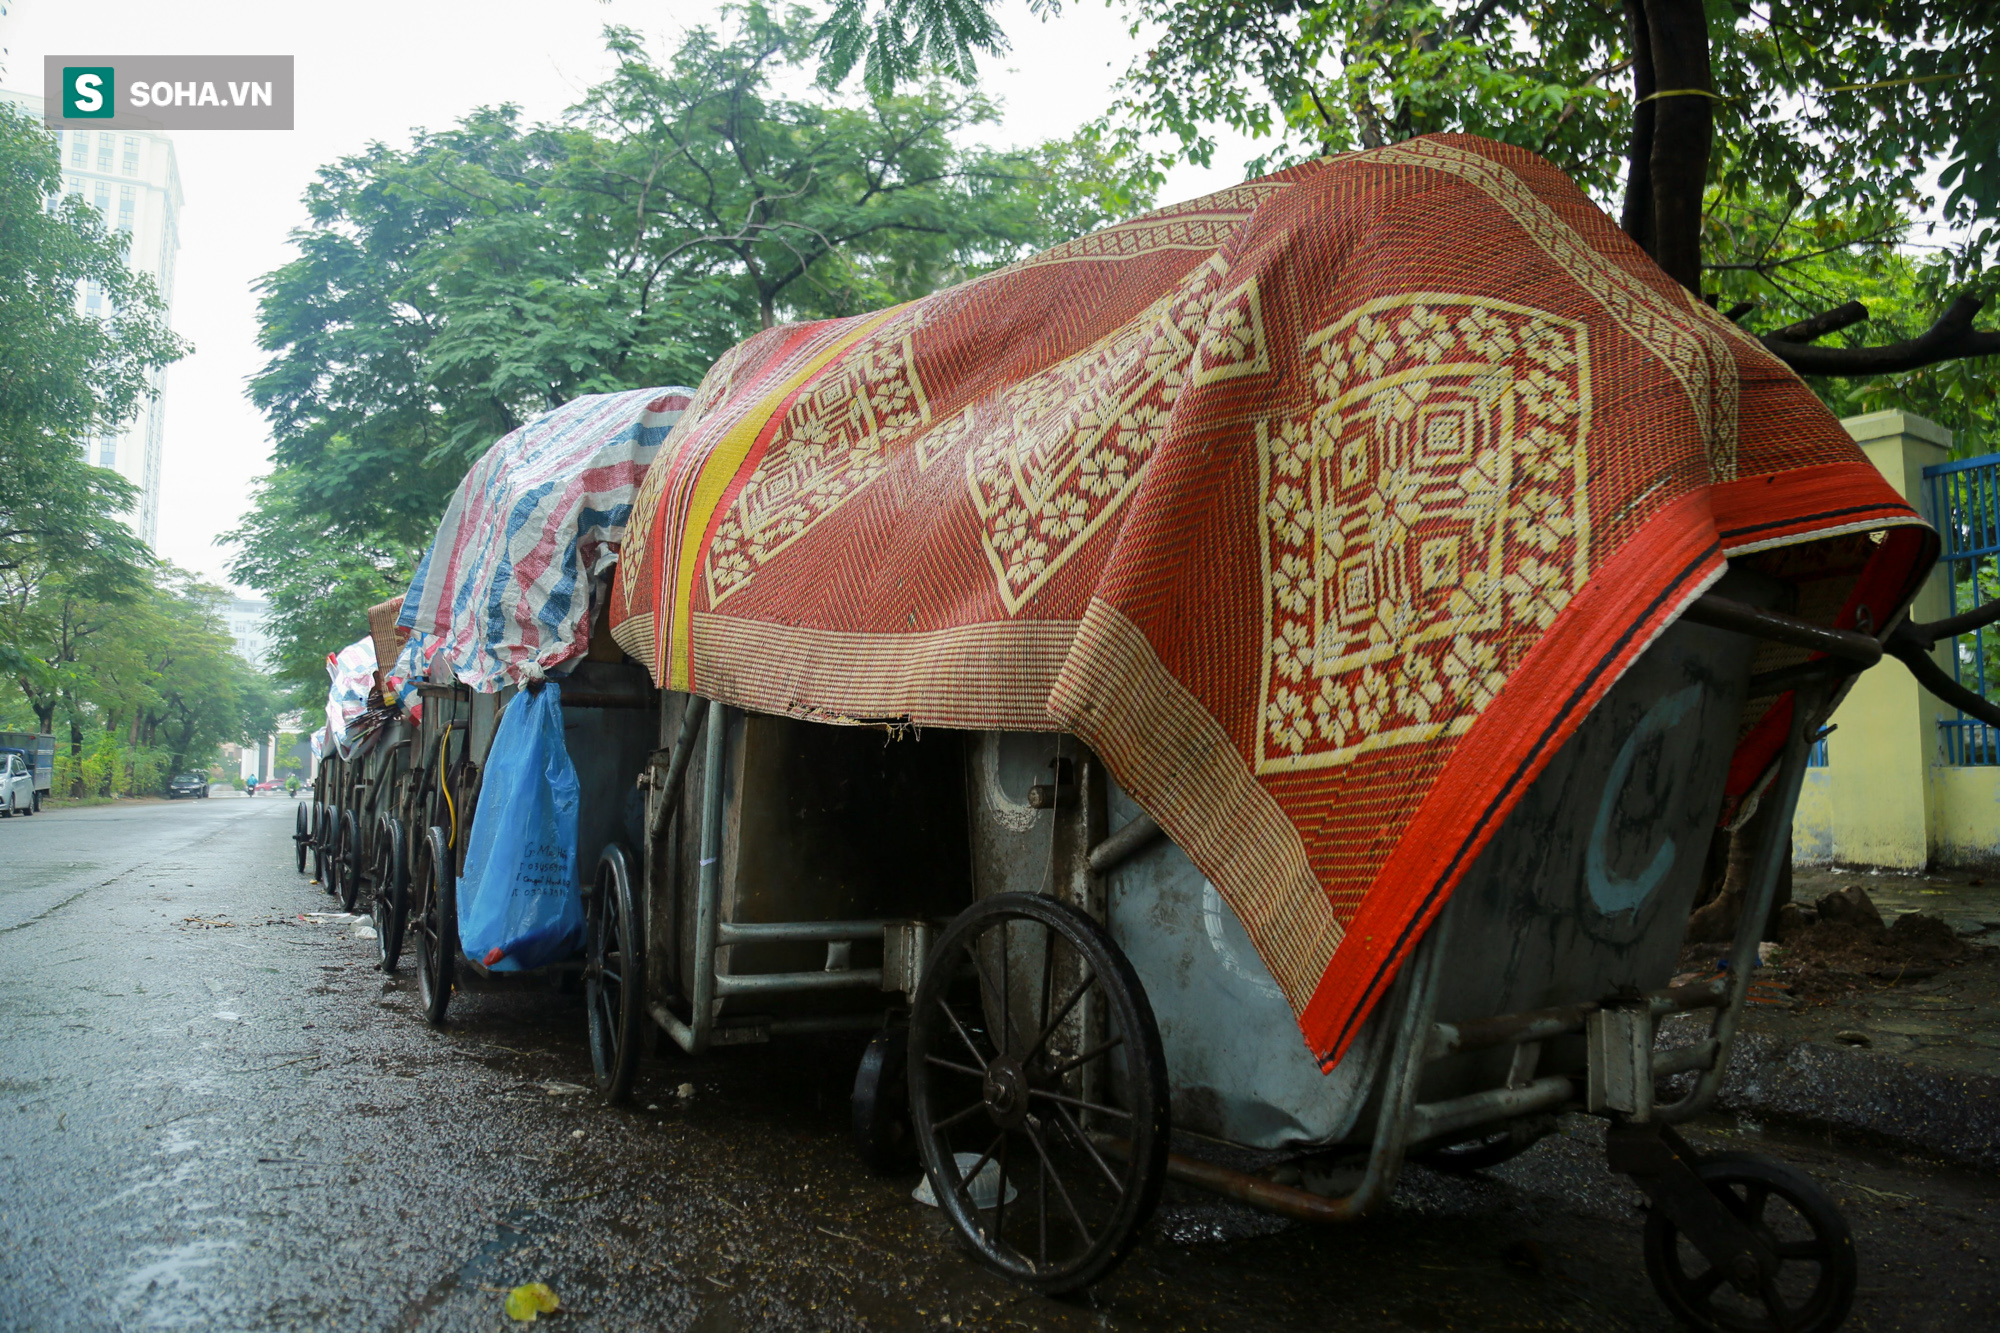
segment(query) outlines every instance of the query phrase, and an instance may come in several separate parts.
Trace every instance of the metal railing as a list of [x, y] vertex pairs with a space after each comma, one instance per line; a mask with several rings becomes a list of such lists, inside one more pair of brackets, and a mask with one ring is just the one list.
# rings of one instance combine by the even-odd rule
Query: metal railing
[[[1942, 542], [1940, 566], [1944, 574], [1952, 617], [2000, 595], [2000, 453], [1926, 467], [1923, 473], [1929, 510]], [[1955, 766], [2000, 766], [2000, 730], [1954, 709], [1951, 716], [1938, 719], [1946, 763]], [[1989, 700], [2000, 686], [2000, 627], [1995, 627], [1995, 638], [1988, 640], [1984, 628], [1959, 636], [1952, 642], [1951, 668], [1958, 683]]]

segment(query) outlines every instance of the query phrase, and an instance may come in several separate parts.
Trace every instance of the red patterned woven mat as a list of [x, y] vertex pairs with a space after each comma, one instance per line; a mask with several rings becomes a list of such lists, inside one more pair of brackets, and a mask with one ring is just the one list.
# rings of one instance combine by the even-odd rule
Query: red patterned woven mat
[[[1793, 373], [1665, 276], [1561, 174], [1528, 152], [1450, 135], [1314, 163], [1068, 242], [994, 275], [870, 316], [765, 331], [719, 361], [645, 478], [612, 603], [613, 636], [665, 685], [760, 710], [833, 721], [900, 719], [941, 726], [1070, 730], [1086, 740], [1231, 903], [1325, 1063], [1336, 1061], [1445, 897], [1545, 763], [1636, 654], [1735, 558], [1756, 558], [1817, 586], [1825, 620], [1886, 624], [1932, 561], [1936, 540]], [[1740, 791], [1767, 766], [1790, 702], [1763, 700], [1731, 776]]]

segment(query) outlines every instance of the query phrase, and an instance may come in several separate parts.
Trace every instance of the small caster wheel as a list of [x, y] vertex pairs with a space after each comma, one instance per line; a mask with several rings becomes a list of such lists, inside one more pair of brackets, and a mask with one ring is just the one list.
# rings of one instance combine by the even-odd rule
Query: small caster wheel
[[1434, 1169], [1457, 1174], [1478, 1172], [1500, 1165], [1528, 1150], [1555, 1128], [1553, 1117], [1528, 1117], [1507, 1124], [1495, 1131], [1481, 1133], [1475, 1137], [1434, 1147], [1427, 1147], [1411, 1154], [1413, 1158]]
[[1705, 1333], [1831, 1333], [1845, 1321], [1857, 1291], [1858, 1265], [1849, 1227], [1830, 1198], [1806, 1175], [1774, 1161], [1751, 1154], [1720, 1154], [1697, 1163], [1696, 1173], [1709, 1189], [1775, 1253], [1779, 1264], [1771, 1274], [1735, 1275], [1711, 1264], [1658, 1208], [1649, 1214], [1642, 1240], [1648, 1277], [1675, 1316]]
[[868, 1043], [858, 1066], [851, 1098], [853, 1132], [860, 1157], [871, 1170], [881, 1175], [905, 1171], [916, 1163], [916, 1148], [909, 1118], [906, 1065], [907, 1029], [899, 1026], [876, 1033]]

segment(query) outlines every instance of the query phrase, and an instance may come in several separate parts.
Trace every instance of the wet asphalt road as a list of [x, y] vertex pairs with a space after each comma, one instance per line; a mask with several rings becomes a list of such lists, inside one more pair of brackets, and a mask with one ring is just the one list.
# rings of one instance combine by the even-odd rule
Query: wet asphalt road
[[[1342, 1231], [1300, 1227], [1174, 1189], [1127, 1264], [1089, 1293], [1059, 1301], [1028, 1294], [979, 1268], [957, 1248], [936, 1213], [909, 1201], [910, 1179], [869, 1176], [843, 1137], [855, 1044], [785, 1045], [645, 1063], [632, 1109], [601, 1109], [590, 1094], [580, 1001], [545, 991], [460, 995], [443, 1033], [418, 1020], [413, 977], [373, 971], [374, 945], [345, 926], [300, 917], [333, 905], [291, 867], [291, 802], [262, 798], [119, 805], [0, 822], [0, 1328], [496, 1329], [509, 1285], [546, 1280], [564, 1300], [557, 1329], [1425, 1329], [1662, 1330], [1673, 1327], [1640, 1269], [1638, 1195], [1602, 1169], [1596, 1127], [1579, 1119], [1509, 1166], [1465, 1180], [1412, 1168], [1386, 1214]], [[1702, 1147], [1763, 1150], [1811, 1171], [1844, 1204], [1863, 1260], [1854, 1329], [2000, 1330], [2000, 1180], [1719, 1121], [1693, 1134]]]

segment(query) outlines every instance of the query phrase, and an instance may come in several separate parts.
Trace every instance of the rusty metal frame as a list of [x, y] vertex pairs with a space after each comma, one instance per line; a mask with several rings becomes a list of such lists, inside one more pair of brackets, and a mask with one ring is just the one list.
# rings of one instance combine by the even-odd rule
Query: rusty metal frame
[[[722, 702], [689, 696], [664, 777], [657, 783], [658, 802], [648, 823], [649, 840], [656, 846], [679, 802], [697, 736], [706, 730], [694, 923], [693, 971], [687, 985], [688, 1018], [684, 1020], [659, 999], [647, 1006], [652, 1017], [687, 1054], [699, 1055], [713, 1046], [763, 1041], [773, 1035], [875, 1028], [883, 1022], [881, 1013], [809, 1017], [752, 1017], [721, 1023], [716, 1015], [720, 1000], [730, 997], [772, 996], [842, 990], [905, 990], [884, 967], [856, 968], [841, 965], [847, 944], [881, 938], [888, 959], [892, 942], [899, 934], [929, 923], [886, 919], [740, 923], [721, 919], [721, 859], [724, 842], [724, 788], [729, 710]], [[731, 975], [717, 971], [716, 957], [719, 947], [777, 942], [828, 944], [828, 967], [817, 971]]]

